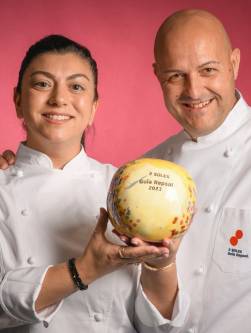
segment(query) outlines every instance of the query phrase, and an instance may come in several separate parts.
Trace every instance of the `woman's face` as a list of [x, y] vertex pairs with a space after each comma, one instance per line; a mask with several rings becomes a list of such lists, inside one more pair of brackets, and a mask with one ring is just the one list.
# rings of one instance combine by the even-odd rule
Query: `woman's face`
[[64, 143], [73, 147], [79, 147], [82, 135], [87, 126], [92, 124], [98, 102], [94, 100], [94, 78], [89, 63], [84, 59], [75, 53], [70, 53], [61, 54], [49, 52], [37, 56], [31, 63], [26, 70], [23, 77], [21, 89], [21, 94], [15, 93], [15, 104], [18, 117], [23, 118], [27, 132], [27, 146], [37, 149], [49, 144], [60, 144]]

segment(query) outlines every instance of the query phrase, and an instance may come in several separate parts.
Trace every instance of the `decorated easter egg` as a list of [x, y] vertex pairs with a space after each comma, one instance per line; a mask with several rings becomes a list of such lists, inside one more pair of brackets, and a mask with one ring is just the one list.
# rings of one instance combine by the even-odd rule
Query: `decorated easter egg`
[[119, 168], [114, 175], [111, 182], [107, 198], [107, 209], [110, 221], [118, 232], [129, 237], [138, 237], [145, 241], [154, 242], [160, 242], [165, 238], [172, 238], [177, 237], [184, 233], [188, 228], [195, 210], [196, 194], [196, 187], [191, 177], [183, 167], [174, 163], [164, 160], [149, 158], [142, 158], [128, 163]]

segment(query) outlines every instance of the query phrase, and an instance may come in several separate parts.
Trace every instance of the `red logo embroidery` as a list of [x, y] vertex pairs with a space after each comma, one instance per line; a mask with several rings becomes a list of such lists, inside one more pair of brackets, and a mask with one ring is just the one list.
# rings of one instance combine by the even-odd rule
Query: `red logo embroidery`
[[231, 237], [229, 241], [231, 242], [229, 243], [233, 246], [236, 246], [238, 244], [238, 240], [242, 238], [243, 236], [243, 231], [239, 229], [235, 232], [235, 235]]

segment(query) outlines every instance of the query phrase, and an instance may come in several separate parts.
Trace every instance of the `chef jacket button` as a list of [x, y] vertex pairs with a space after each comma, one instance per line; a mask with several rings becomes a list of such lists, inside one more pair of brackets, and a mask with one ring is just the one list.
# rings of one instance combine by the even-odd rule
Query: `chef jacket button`
[[35, 262], [33, 257], [28, 257], [27, 259], [27, 263], [31, 265], [33, 265]]
[[16, 172], [16, 176], [20, 178], [23, 177], [24, 174], [22, 170], [21, 169], [17, 169]]
[[196, 332], [194, 327], [192, 327], [188, 329], [187, 333], [195, 333]]
[[213, 206], [212, 205], [208, 205], [210, 206], [205, 207], [204, 211], [207, 213], [211, 213], [213, 210]]
[[43, 324], [45, 328], [48, 328], [49, 327], [49, 323], [47, 321], [43, 321]]
[[95, 177], [94, 173], [90, 173], [90, 178], [94, 178]]
[[103, 314], [101, 313], [95, 313], [94, 316], [94, 320], [97, 322], [99, 322], [103, 320]]
[[227, 158], [232, 156], [233, 155], [233, 151], [230, 147], [230, 149], [226, 149], [224, 153], [224, 157], [226, 157]]
[[171, 155], [173, 151], [172, 147], [168, 147], [167, 150], [167, 154], [170, 155]]
[[26, 216], [30, 215], [29, 214], [28, 210], [27, 209], [23, 209], [21, 212], [21, 215]]
[[16, 176], [16, 169], [13, 165], [13, 167], [10, 166], [9, 171], [10, 169], [10, 173], [12, 176]]
[[205, 272], [205, 267], [202, 265], [198, 267], [195, 272], [197, 275], [203, 275]]

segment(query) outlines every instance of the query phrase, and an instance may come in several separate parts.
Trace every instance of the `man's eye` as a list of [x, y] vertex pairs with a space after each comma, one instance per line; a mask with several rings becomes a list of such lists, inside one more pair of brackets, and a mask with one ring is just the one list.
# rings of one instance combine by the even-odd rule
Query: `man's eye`
[[202, 71], [203, 73], [208, 75], [209, 73], [210, 75], [216, 72], [216, 69], [215, 68], [207, 67], [208, 68], [204, 68]]
[[168, 81], [172, 82], [176, 82], [182, 80], [184, 78], [184, 74], [182, 73], [176, 73], [172, 75], [171, 75], [168, 80]]

